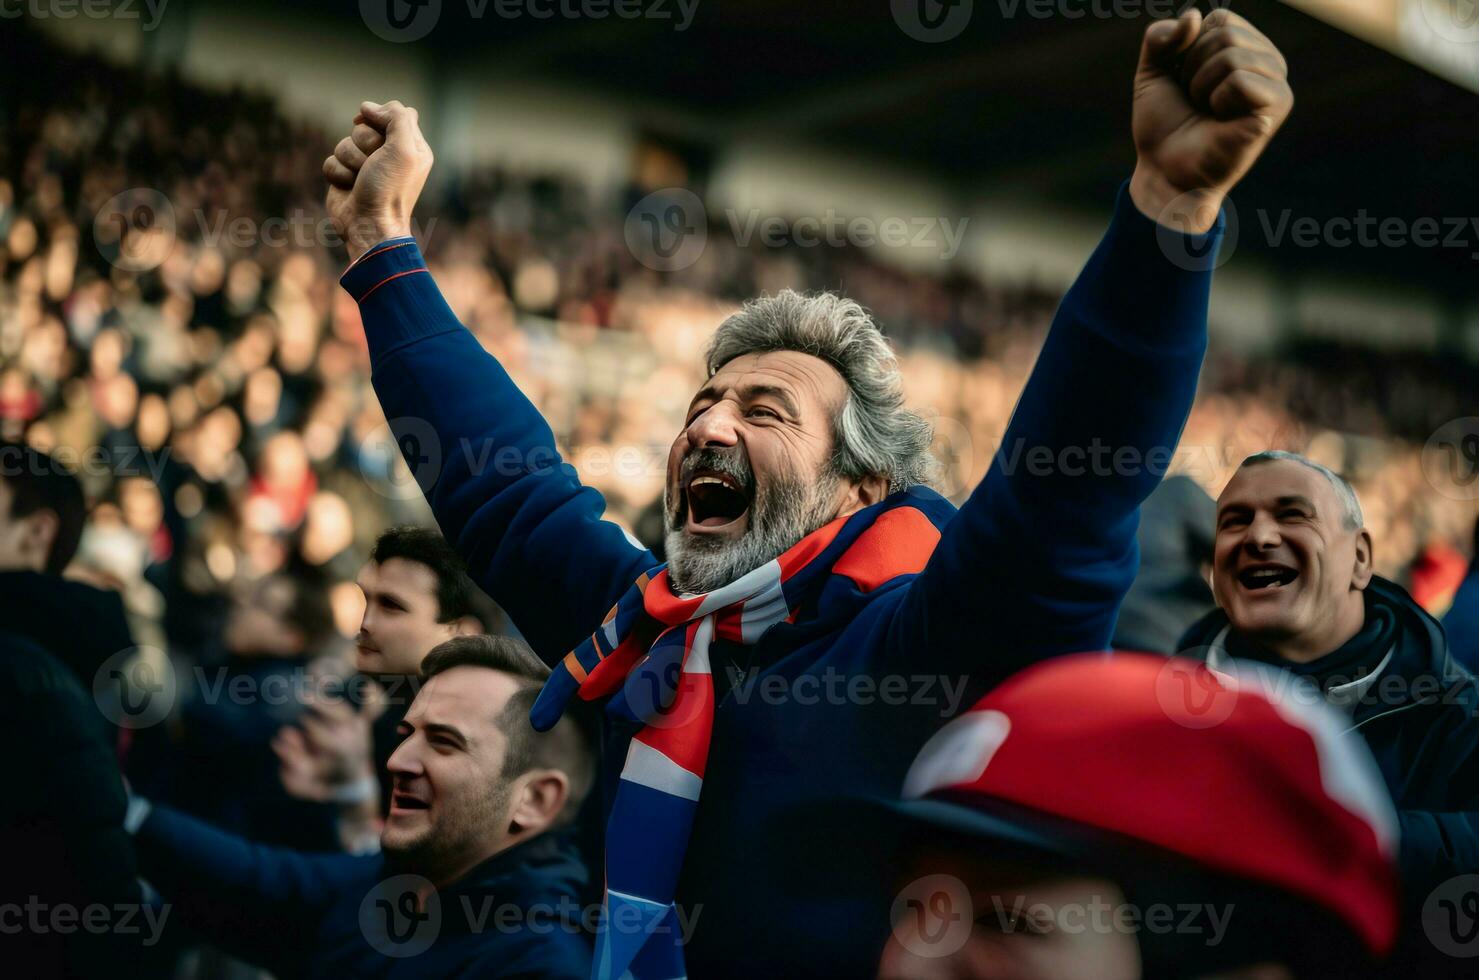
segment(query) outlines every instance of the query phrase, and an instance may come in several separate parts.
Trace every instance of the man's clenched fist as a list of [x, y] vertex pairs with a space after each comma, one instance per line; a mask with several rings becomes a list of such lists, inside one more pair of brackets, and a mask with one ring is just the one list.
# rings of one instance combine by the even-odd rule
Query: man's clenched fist
[[410, 234], [411, 213], [432, 167], [433, 153], [420, 132], [417, 111], [394, 100], [384, 104], [364, 102], [354, 119], [352, 133], [339, 142], [333, 155], [324, 160], [324, 172], [329, 184], [326, 201], [327, 212], [337, 232], [343, 237], [352, 260], [381, 240]]
[[1131, 182], [1131, 195], [1139, 210], [1160, 222], [1192, 232], [1204, 232], [1213, 225], [1225, 195], [1252, 165], [1292, 109], [1293, 94], [1287, 80], [1287, 63], [1276, 47], [1246, 20], [1224, 8], [1203, 16], [1192, 9], [1177, 19], [1154, 22], [1145, 33], [1134, 88], [1132, 129], [1138, 161]]

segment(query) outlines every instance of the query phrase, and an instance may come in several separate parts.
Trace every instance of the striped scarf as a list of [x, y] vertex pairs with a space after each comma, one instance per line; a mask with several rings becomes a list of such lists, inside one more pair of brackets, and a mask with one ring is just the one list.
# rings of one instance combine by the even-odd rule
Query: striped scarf
[[955, 508], [934, 492], [916, 487], [817, 529], [773, 561], [710, 593], [675, 597], [664, 565], [645, 572], [608, 613], [601, 627], [556, 666], [531, 711], [532, 727], [543, 732], [555, 725], [572, 695], [588, 701], [605, 700], [607, 714], [643, 724], [631, 741], [607, 825], [604, 918], [592, 973], [599, 980], [679, 978], [686, 975], [674, 897], [704, 777], [715, 707], [708, 650], [716, 638], [750, 646], [776, 624], [793, 621], [803, 611], [843, 622], [884, 585], [921, 571]]

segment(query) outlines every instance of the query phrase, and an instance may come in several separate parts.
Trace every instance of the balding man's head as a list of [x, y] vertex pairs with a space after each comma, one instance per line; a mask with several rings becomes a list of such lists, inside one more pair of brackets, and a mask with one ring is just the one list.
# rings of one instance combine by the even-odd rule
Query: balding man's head
[[1219, 606], [1227, 613], [1234, 629], [1252, 641], [1288, 659], [1305, 662], [1333, 651], [1353, 635], [1364, 621], [1363, 591], [1372, 577], [1372, 546], [1355, 493], [1345, 480], [1327, 468], [1292, 453], [1260, 453], [1245, 460], [1218, 500], [1213, 590]]

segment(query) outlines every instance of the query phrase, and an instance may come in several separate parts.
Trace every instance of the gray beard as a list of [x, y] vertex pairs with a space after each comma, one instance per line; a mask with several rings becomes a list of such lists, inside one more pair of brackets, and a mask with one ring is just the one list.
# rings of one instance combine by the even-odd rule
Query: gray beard
[[675, 516], [670, 508], [665, 508], [667, 569], [672, 590], [677, 594], [698, 594], [711, 592], [735, 581], [745, 574], [773, 560], [836, 516], [833, 500], [839, 477], [828, 471], [814, 488], [799, 481], [784, 480], [759, 493], [744, 534], [733, 540], [720, 540], [691, 536], [675, 525]]

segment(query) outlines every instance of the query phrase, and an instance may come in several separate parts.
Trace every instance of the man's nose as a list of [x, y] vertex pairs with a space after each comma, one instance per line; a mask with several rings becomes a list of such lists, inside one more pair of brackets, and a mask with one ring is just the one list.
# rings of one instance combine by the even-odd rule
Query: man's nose
[[414, 746], [414, 737], [408, 737], [397, 747], [387, 761], [386, 768], [389, 773], [412, 777], [420, 775], [423, 771], [418, 754]]
[[738, 443], [737, 430], [738, 417], [734, 408], [722, 403], [712, 406], [703, 412], [688, 426], [686, 434], [691, 447], [695, 448], [732, 446]]
[[1277, 522], [1267, 515], [1258, 515], [1252, 520], [1244, 543], [1252, 550], [1268, 550], [1278, 546], [1281, 542], [1281, 535]]

